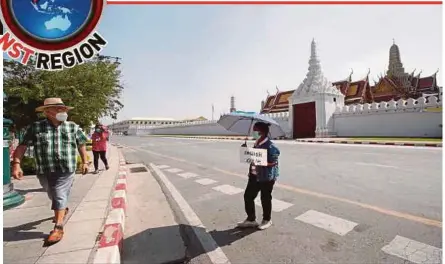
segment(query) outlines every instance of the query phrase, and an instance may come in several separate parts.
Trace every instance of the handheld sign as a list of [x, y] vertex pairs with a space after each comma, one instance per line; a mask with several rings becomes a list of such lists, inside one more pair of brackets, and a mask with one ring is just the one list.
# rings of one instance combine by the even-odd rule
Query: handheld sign
[[265, 149], [260, 149], [248, 147], [241, 147], [240, 150], [240, 162], [243, 163], [249, 163], [247, 164], [253, 163], [254, 165], [261, 166], [267, 166], [267, 150]]

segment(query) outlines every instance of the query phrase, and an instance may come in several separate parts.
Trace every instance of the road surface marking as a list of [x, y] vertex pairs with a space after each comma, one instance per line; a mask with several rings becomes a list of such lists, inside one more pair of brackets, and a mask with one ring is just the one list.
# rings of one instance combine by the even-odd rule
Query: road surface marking
[[218, 192], [212, 192], [205, 194], [198, 197], [194, 199], [190, 200], [189, 201], [190, 204], [206, 202], [208, 201], [220, 199], [223, 196], [225, 196], [225, 194]]
[[176, 173], [184, 171], [181, 169], [176, 168], [172, 168], [170, 169], [166, 169], [165, 171], [172, 173]]
[[244, 192], [244, 190], [230, 185], [221, 185], [211, 188], [217, 191], [221, 192], [225, 194], [232, 195], [237, 194], [243, 192]]
[[[280, 212], [285, 210], [290, 207], [294, 205], [293, 204], [283, 201], [273, 198], [272, 199], [272, 211], [276, 212]], [[255, 199], [255, 204], [259, 206], [261, 206], [261, 201], [260, 196]]]
[[396, 236], [390, 243], [382, 248], [382, 251], [390, 255], [396, 256], [417, 264], [425, 263], [432, 264], [436, 264], [442, 263], [442, 249], [419, 242], [400, 236]]
[[181, 173], [177, 175], [179, 176], [186, 179], [191, 178], [197, 177], [198, 175], [194, 173], [188, 172], [184, 172], [186, 173]]
[[194, 181], [202, 185], [210, 185], [216, 183], [217, 181], [211, 179], [205, 178], [200, 179]]
[[199, 240], [203, 248], [207, 255], [214, 264], [230, 264], [229, 260], [222, 250], [208, 232], [206, 232], [206, 228], [201, 221], [197, 215], [176, 188], [161, 171], [152, 164], [149, 165], [156, 173], [169, 191], [171, 195], [178, 205], [195, 234]]
[[[352, 200], [341, 197], [336, 196], [313, 191], [284, 184], [277, 183], [274, 185], [278, 188], [287, 190], [296, 193], [302, 194], [319, 198], [331, 200], [348, 204], [353, 205], [370, 210], [383, 214], [407, 220], [416, 222], [435, 227], [442, 228], [442, 222], [438, 220], [433, 219], [419, 216], [407, 213], [397, 211], [385, 208]], [[205, 167], [225, 174], [239, 177], [244, 179], [246, 178], [245, 174], [242, 174], [225, 170], [215, 167], [209, 167], [202, 164], [163, 154], [135, 147], [137, 150], [151, 154], [157, 156], [169, 159], [187, 164], [201, 167]]]
[[380, 167], [385, 168], [393, 168], [397, 169], [399, 167], [388, 165], [379, 164], [373, 163], [369, 163], [358, 162], [354, 163], [357, 165], [368, 166]]
[[158, 166], [157, 167], [157, 168], [162, 169], [170, 168], [170, 166], [166, 165], [160, 165]]
[[326, 230], [339, 235], [342, 236], [346, 235], [349, 232], [358, 224], [344, 219], [329, 215], [312, 210], [309, 210], [303, 214], [295, 218], [295, 219], [303, 222]]

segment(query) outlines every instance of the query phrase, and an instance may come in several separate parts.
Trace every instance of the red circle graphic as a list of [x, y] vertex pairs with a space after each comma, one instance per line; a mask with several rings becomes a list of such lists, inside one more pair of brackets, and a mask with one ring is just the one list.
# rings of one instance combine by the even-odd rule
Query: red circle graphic
[[51, 51], [58, 51], [67, 49], [76, 45], [84, 40], [93, 32], [97, 25], [101, 17], [104, 5], [104, 0], [92, 0], [92, 12], [91, 16], [87, 21], [87, 22], [80, 31], [67, 39], [59, 42], [46, 42], [32, 37], [28, 34], [22, 30], [15, 20], [11, 13], [9, 4], [9, 0], [0, 0], [0, 6], [3, 15], [4, 21], [11, 32], [21, 41], [30, 47], [35, 48], [40, 50]]

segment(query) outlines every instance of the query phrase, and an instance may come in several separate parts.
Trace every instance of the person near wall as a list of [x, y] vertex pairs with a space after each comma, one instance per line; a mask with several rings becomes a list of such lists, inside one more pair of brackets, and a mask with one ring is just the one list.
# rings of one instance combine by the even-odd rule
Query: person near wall
[[[278, 158], [280, 154], [279, 150], [268, 137], [269, 131], [269, 124], [261, 122], [256, 122], [253, 128], [255, 141], [254, 148], [267, 149], [267, 166], [255, 166], [254, 164], [250, 164], [248, 176], [249, 176], [247, 186], [245, 190], [244, 196], [245, 210], [247, 217], [245, 221], [238, 223], [238, 227], [242, 228], [253, 227], [257, 227], [261, 230], [269, 228], [272, 224], [271, 216], [272, 206], [272, 192], [275, 182], [279, 175]], [[263, 218], [260, 225], [256, 221], [255, 205], [254, 201], [260, 191], [261, 195], [261, 203], [263, 211]]]
[[108, 170], [109, 168], [108, 162], [106, 156], [107, 146], [108, 136], [108, 132], [103, 125], [99, 124], [95, 125], [95, 130], [92, 136], [92, 148], [94, 159], [94, 165], [95, 169], [94, 173], [97, 174], [99, 171], [99, 156], [100, 158], [104, 164], [106, 169]]
[[54, 228], [50, 233], [46, 241], [49, 245], [59, 242], [63, 238], [64, 232], [63, 228], [65, 217], [68, 212], [68, 200], [71, 188], [73, 184], [77, 163], [76, 148], [82, 160], [82, 174], [88, 173], [88, 164], [86, 147], [87, 137], [79, 126], [75, 123], [67, 120], [68, 116], [67, 112], [73, 108], [64, 105], [63, 101], [59, 98], [48, 98], [44, 100], [44, 105], [36, 108], [36, 111], [45, 113], [46, 119], [35, 122], [27, 128], [23, 138], [14, 153], [12, 164], [12, 176], [19, 181], [23, 178], [23, 172], [20, 163], [26, 151], [27, 147], [34, 146], [34, 154], [36, 163], [37, 177], [40, 183], [47, 193], [52, 202], [51, 208], [54, 212], [55, 216], [53, 221], [55, 224]]

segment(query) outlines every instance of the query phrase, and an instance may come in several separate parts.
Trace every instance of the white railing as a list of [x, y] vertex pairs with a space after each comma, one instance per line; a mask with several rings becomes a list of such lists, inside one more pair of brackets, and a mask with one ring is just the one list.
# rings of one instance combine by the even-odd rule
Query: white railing
[[346, 105], [341, 108], [337, 107], [335, 114], [340, 115], [361, 114], [383, 112], [392, 112], [421, 111], [427, 108], [438, 108], [442, 106], [442, 104], [436, 96], [430, 96], [428, 97], [421, 97], [417, 99], [410, 98], [406, 100], [401, 99], [397, 101], [392, 100], [387, 102], [359, 104], [350, 105]]

